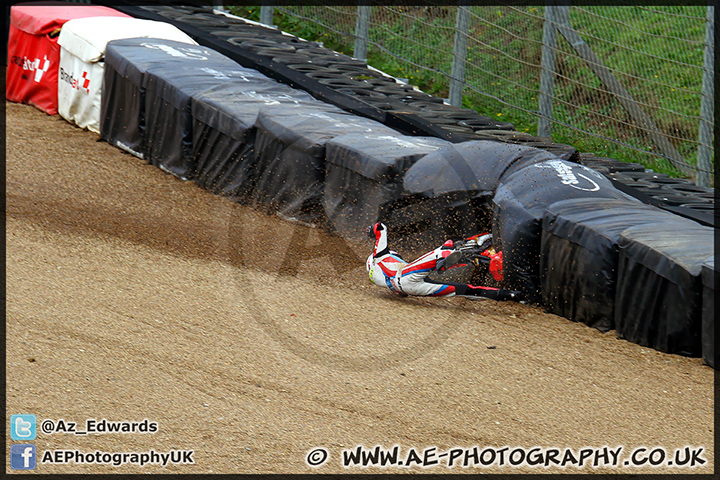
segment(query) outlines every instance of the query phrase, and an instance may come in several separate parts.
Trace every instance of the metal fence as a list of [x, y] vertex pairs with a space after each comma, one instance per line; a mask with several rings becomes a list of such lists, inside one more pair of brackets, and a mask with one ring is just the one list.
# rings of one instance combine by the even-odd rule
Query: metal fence
[[311, 40], [322, 41], [396, 77], [402, 78], [428, 92], [447, 99], [451, 104], [472, 108], [485, 115], [513, 123], [516, 129], [575, 146], [581, 151], [642, 163], [649, 168], [695, 179], [699, 185], [711, 185], [714, 161], [713, 134], [714, 68], [713, 64], [714, 6], [491, 6], [467, 5], [461, 6], [374, 5], [370, 6], [296, 6], [256, 7], [262, 23], [279, 25], [284, 31]]

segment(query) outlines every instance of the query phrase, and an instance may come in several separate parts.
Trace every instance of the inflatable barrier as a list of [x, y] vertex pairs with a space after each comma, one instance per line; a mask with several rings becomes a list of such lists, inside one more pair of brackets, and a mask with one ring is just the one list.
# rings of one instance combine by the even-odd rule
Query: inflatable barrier
[[640, 203], [636, 200], [613, 187], [612, 183], [601, 174], [581, 165], [558, 159], [534, 164], [521, 169], [501, 180], [493, 199], [493, 208], [492, 229], [496, 248], [503, 251], [505, 281], [510, 288], [524, 292], [528, 300], [533, 303], [541, 303], [540, 257], [541, 224], [544, 213], [551, 204], [559, 201], [580, 198], [625, 200], [632, 203]]
[[591, 198], [579, 198], [556, 202], [548, 206], [543, 215], [540, 251], [540, 271], [542, 303], [553, 313], [598, 329], [604, 332], [615, 329], [615, 303], [619, 254], [619, 239], [622, 232], [632, 226], [672, 222], [675, 216], [661, 209], [638, 202]]
[[247, 202], [251, 195], [258, 177], [255, 154], [255, 126], [259, 112], [264, 108], [279, 106], [289, 112], [299, 107], [305, 107], [318, 103], [315, 99], [305, 92], [295, 90], [268, 78], [265, 83], [250, 86], [243, 83], [223, 85], [198, 93], [191, 98], [191, 110], [193, 122], [193, 151], [194, 167], [193, 178], [199, 186], [212, 193], [224, 196], [233, 201], [243, 203]]
[[191, 44], [196, 44], [193, 40], [179, 29], [166, 23], [133, 18], [115, 17], [94, 17], [68, 20], [61, 31], [58, 40], [60, 47], [60, 75], [58, 81], [58, 112], [66, 121], [99, 134], [102, 87], [104, 76], [104, 56], [107, 43], [112, 40], [135, 37], [145, 37], [169, 39]]
[[129, 16], [114, 9], [102, 6], [78, 5], [69, 5], [65, 2], [29, 2], [11, 6], [6, 69], [6, 97], [9, 101], [29, 104], [50, 115], [56, 115], [58, 111], [58, 81], [60, 58], [60, 47], [58, 43], [58, 36], [65, 23], [70, 20], [79, 18], [105, 16], [130, 18]]
[[663, 223], [630, 227], [620, 234], [617, 293], [615, 303], [615, 323], [618, 336], [633, 342], [665, 352], [689, 356], [701, 356], [702, 281], [701, 276], [702, 265], [712, 255], [714, 243], [714, 230], [678, 216], [673, 216]]
[[446, 141], [432, 137], [413, 137], [400, 135], [369, 137], [363, 134], [351, 134], [334, 138], [328, 142], [326, 152], [326, 170], [323, 193], [323, 207], [331, 229], [345, 238], [355, 240], [365, 239], [364, 230], [367, 226], [380, 221], [380, 214], [384, 207], [399, 199], [402, 194], [404, 172], [424, 156], [450, 144]]

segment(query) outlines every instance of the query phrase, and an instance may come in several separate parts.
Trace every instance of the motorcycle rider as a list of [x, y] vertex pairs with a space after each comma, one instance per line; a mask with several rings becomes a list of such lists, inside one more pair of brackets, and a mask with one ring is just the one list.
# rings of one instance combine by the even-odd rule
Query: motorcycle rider
[[[398, 253], [389, 249], [387, 242], [387, 227], [382, 223], [376, 223], [367, 229], [368, 236], [375, 239], [374, 252], [368, 257], [366, 265], [371, 281], [376, 285], [385, 287], [402, 296], [431, 296], [435, 297], [458, 296], [473, 299], [512, 300], [521, 301], [521, 292], [496, 288], [452, 282], [441, 282], [430, 279], [428, 275], [434, 271], [444, 271], [461, 261], [463, 255], [452, 240], [448, 240], [441, 246], [409, 263], [402, 259]], [[490, 257], [490, 271], [497, 280], [502, 279], [502, 254], [485, 251], [482, 255]], [[466, 240], [482, 244], [490, 235], [477, 235]]]

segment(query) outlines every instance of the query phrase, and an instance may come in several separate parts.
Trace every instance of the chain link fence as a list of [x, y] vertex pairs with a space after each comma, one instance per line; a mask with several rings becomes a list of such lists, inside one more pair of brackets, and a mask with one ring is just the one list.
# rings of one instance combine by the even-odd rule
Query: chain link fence
[[322, 41], [326, 46], [368, 61], [370, 65], [457, 105], [473, 109], [484, 115], [513, 123], [516, 129], [577, 147], [580, 151], [644, 164], [647, 168], [693, 179], [703, 187], [713, 183], [714, 148], [712, 139], [714, 86], [713, 65], [714, 7], [698, 6], [458, 6], [424, 6], [395, 4], [391, 6], [291, 6], [230, 8], [234, 13], [277, 25], [284, 31], [309, 40]]

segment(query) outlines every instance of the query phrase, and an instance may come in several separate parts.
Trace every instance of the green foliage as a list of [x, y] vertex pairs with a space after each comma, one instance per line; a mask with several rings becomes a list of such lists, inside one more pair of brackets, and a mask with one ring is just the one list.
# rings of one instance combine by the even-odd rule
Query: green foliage
[[[704, 26], [705, 6], [644, 7], [605, 6], [601, 7], [572, 7], [570, 22], [597, 55], [662, 130], [672, 136], [671, 141], [688, 163], [694, 164], [697, 147], [702, 73]], [[469, 37], [463, 106], [495, 119], [513, 123], [518, 131], [536, 134], [544, 8], [540, 6], [473, 6]], [[640, 151], [657, 152], [657, 148], [643, 135], [624, 109], [562, 36], [558, 36], [554, 108], [553, 141], [573, 145], [581, 151], [643, 164], [650, 168], [677, 176], [683, 176], [661, 157]], [[368, 64], [436, 96], [448, 98], [454, 33], [456, 7], [439, 6], [429, 7], [396, 6], [373, 9]], [[328, 48], [352, 55], [355, 40], [351, 33], [339, 34], [331, 30], [353, 32], [354, 25], [337, 25], [337, 13], [328, 8], [289, 7], [274, 10], [273, 23], [282, 30], [308, 40], [320, 41]], [[231, 13], [258, 21], [260, 7], [234, 7]], [[284, 13], [294, 8], [313, 21]]]

